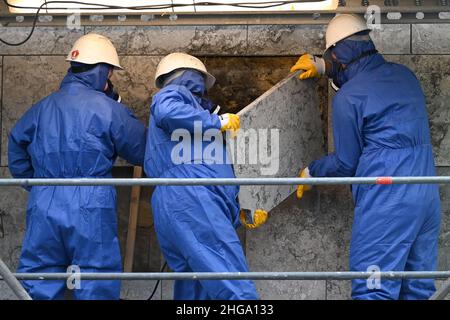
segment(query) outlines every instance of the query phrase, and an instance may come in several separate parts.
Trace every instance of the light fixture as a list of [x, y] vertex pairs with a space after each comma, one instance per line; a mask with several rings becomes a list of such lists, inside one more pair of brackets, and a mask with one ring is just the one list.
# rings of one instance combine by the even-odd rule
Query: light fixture
[[[147, 13], [237, 13], [291, 12], [328, 11], [336, 10], [339, 0], [284, 1], [268, 0], [217, 0], [213, 1], [199, 0], [164, 0], [160, 1], [144, 0], [105, 0], [83, 1], [86, 4], [74, 3], [68, 0], [55, 3], [50, 2], [43, 7], [41, 11], [47, 13], [65, 13], [69, 12], [92, 13], [102, 14], [109, 13], [134, 13], [138, 14]], [[35, 13], [38, 8], [45, 3], [45, 0], [9, 0], [10, 7], [9, 8], [10, 12], [18, 14], [27, 13]], [[139, 10], [127, 9], [131, 7], [145, 7]]]

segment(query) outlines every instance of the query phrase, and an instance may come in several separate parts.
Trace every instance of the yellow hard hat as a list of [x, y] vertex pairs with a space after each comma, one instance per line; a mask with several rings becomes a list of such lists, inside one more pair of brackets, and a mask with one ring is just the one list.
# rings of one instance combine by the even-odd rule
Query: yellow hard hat
[[366, 21], [360, 17], [352, 14], [337, 14], [329, 23], [326, 32], [326, 46], [325, 53], [333, 46], [337, 44], [338, 42], [355, 34], [364, 31], [369, 31]]
[[157, 88], [162, 88], [163, 84], [163, 76], [168, 74], [178, 69], [193, 69], [198, 71], [205, 75], [205, 83], [206, 89], [210, 89], [214, 84], [216, 80], [214, 76], [207, 72], [205, 65], [197, 58], [186, 53], [176, 52], [177, 53], [172, 53], [164, 57], [160, 62], [157, 67], [155, 75], [155, 84]]
[[123, 69], [120, 65], [118, 54], [113, 44], [107, 37], [92, 33], [83, 36], [78, 39], [71, 50], [66, 59], [66, 61], [83, 63], [86, 64], [90, 64], [105, 63], [113, 66], [118, 69], [122, 70]]

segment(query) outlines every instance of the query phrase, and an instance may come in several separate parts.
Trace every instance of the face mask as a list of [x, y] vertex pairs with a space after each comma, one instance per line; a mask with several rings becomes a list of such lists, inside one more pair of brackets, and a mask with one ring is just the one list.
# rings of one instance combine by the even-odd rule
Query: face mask
[[204, 97], [201, 97], [197, 95], [195, 95], [196, 97], [203, 109], [207, 110], [212, 113], [213, 113], [216, 108], [217, 108], [217, 104], [214, 103], [210, 100]]
[[338, 91], [342, 85], [346, 82], [345, 71], [345, 66], [341, 63], [339, 61], [333, 60], [331, 62], [332, 67], [331, 68], [331, 73], [330, 71], [329, 77], [331, 80], [331, 84], [332, 88], [336, 91]]
[[348, 66], [358, 61], [363, 58], [377, 53], [379, 51], [375, 50], [370, 50], [368, 51], [362, 53], [362, 54], [351, 61], [344, 66], [341, 62], [337, 61], [338, 60], [331, 59], [331, 71], [328, 76], [332, 80], [331, 83], [332, 88], [336, 91], [338, 91], [343, 84], [348, 80], [345, 74], [345, 70], [349, 67]]

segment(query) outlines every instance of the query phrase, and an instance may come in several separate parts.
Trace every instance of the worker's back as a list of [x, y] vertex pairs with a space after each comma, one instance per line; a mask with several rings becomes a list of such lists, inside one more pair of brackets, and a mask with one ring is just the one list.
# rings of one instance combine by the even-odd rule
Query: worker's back
[[[35, 177], [50, 178], [94, 177], [110, 177], [114, 160], [119, 155], [137, 165], [142, 165], [145, 147], [146, 129], [126, 108], [108, 97], [103, 92], [111, 66], [101, 64], [88, 71], [75, 74], [69, 71], [62, 84], [61, 89], [35, 104], [17, 123], [11, 133], [9, 141], [9, 168], [14, 178], [31, 178]], [[121, 272], [121, 262], [117, 228], [116, 195], [114, 186], [35, 186], [31, 188], [27, 212], [27, 228], [19, 266], [19, 272], [66, 272], [67, 266], [76, 265], [84, 272]], [[120, 288], [119, 281], [107, 281], [103, 283], [87, 281], [82, 284], [82, 290], [74, 291], [75, 299], [118, 299]], [[64, 295], [65, 281], [31, 281], [23, 283], [34, 299], [61, 299]]]
[[[379, 175], [402, 176], [412, 176], [435, 175], [435, 171], [425, 98], [419, 82], [411, 71], [403, 65], [385, 62], [372, 69], [360, 73], [350, 80], [337, 95], [337, 103], [341, 93], [349, 103], [354, 103], [354, 107], [359, 116], [362, 134], [362, 150], [355, 176]], [[351, 87], [351, 91], [346, 89]], [[365, 97], [361, 101], [360, 97]]]
[[124, 106], [108, 97], [98, 89], [100, 73], [94, 69], [77, 75], [69, 72], [61, 85], [61, 89], [45, 98], [36, 104], [20, 119], [11, 133], [9, 155], [10, 165], [13, 175], [21, 176], [20, 167], [16, 168], [15, 143], [26, 143], [28, 153], [31, 159], [34, 177], [58, 178], [71, 177], [102, 177], [109, 176], [114, 162], [118, 154], [134, 164], [142, 164], [145, 145], [145, 128]]

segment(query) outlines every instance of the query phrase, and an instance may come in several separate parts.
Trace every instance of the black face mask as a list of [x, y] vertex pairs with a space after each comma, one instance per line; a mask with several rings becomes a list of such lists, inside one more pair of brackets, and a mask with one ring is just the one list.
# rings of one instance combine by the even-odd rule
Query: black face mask
[[207, 98], [203, 96], [197, 95], [199, 94], [194, 94], [196, 98], [197, 98], [199, 103], [203, 108], [203, 109], [207, 110], [211, 113], [213, 113], [214, 112], [218, 105], [213, 102]]
[[350, 65], [356, 62], [365, 57], [373, 55], [379, 52], [375, 49], [364, 52], [359, 56], [352, 60], [348, 63], [345, 65], [338, 61], [333, 59], [329, 62], [331, 62], [331, 70], [328, 76], [332, 79], [332, 81], [331, 85], [335, 91], [338, 91], [343, 84], [347, 81], [347, 79], [345, 75], [345, 71], [348, 67]]

